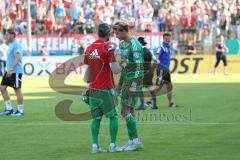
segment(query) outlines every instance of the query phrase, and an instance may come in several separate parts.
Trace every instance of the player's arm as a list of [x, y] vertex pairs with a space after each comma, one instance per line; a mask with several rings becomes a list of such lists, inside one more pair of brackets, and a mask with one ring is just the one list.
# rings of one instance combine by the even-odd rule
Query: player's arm
[[158, 63], [158, 59], [157, 58], [153, 51], [150, 51], [152, 58], [152, 60], [156, 63]]
[[112, 72], [115, 74], [119, 74], [122, 70], [123, 69], [119, 64], [118, 62], [113, 62], [109, 64]]
[[12, 74], [14, 69], [17, 65], [21, 57], [21, 55], [20, 50], [17, 50], [14, 55], [14, 59], [13, 63], [7, 72], [7, 77], [11, 77]]
[[228, 53], [229, 51], [228, 47], [225, 45], [224, 46], [225, 52]]
[[160, 58], [161, 55], [164, 54], [164, 51], [162, 47], [158, 50], [157, 55], [158, 53], [158, 57], [157, 61], [158, 59], [158, 64], [160, 64], [161, 63]]
[[22, 52], [22, 47], [19, 45], [15, 47], [14, 52], [14, 59], [13, 63], [11, 67], [12, 70], [16, 67], [18, 63], [21, 58], [23, 51]]
[[16, 53], [13, 64], [12, 63], [12, 68], [15, 68], [20, 59], [20, 55], [21, 57], [20, 53]]
[[88, 49], [87, 49], [84, 55], [84, 65], [86, 68], [86, 70], [83, 78], [84, 82], [90, 83], [91, 81], [91, 74], [89, 64], [89, 58], [88, 54], [86, 54], [88, 51]]
[[114, 53], [114, 49], [113, 47], [109, 45], [108, 47], [107, 45], [107, 51], [108, 57], [107, 61], [109, 64], [111, 71], [115, 74], [119, 74], [122, 70], [124, 66], [123, 66], [121, 62], [119, 64], [117, 61]]
[[85, 65], [87, 64], [83, 65], [87, 68], [86, 69], [83, 80], [85, 81], [83, 82], [90, 83], [91, 82], [91, 78], [89, 65]]
[[160, 62], [158, 57], [160, 52], [161, 48], [157, 47], [159, 48], [153, 49], [152, 56], [155, 63], [155, 64], [159, 64]]

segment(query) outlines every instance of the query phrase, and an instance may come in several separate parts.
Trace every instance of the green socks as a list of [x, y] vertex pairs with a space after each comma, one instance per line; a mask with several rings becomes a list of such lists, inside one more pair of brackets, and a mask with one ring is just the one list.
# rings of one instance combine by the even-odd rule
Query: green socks
[[[117, 117], [113, 117], [111, 118], [110, 119], [110, 124], [109, 128], [111, 140], [111, 143], [114, 143], [115, 145], [117, 136], [118, 128], [118, 119]], [[92, 142], [93, 144], [97, 144], [98, 146], [98, 136], [100, 128], [100, 125], [101, 119], [93, 119], [92, 122], [91, 130], [92, 132]]]
[[131, 116], [133, 115], [129, 113], [129, 114], [126, 115], [125, 118], [127, 126], [127, 128], [130, 141], [131, 140], [138, 137], [136, 125], [136, 121], [135, 117]]
[[110, 120], [110, 125], [109, 129], [110, 131], [111, 143], [114, 143], [115, 145], [117, 136], [118, 128], [118, 118], [116, 117], [111, 117]]
[[93, 119], [92, 122], [91, 130], [92, 134], [92, 142], [93, 144], [97, 144], [98, 146], [98, 137], [100, 126], [101, 119]]

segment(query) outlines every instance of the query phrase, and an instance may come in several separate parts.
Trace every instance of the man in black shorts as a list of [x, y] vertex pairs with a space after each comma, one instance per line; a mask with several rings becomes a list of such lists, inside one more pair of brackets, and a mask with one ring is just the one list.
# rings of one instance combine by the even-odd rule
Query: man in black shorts
[[[10, 115], [13, 116], [17, 116], [19, 117], [24, 115], [23, 110], [23, 97], [21, 89], [21, 81], [23, 70], [22, 60], [23, 52], [22, 46], [19, 41], [15, 40], [16, 35], [14, 31], [15, 30], [9, 29], [6, 33], [6, 41], [8, 42], [9, 46], [7, 58], [6, 67], [7, 71], [4, 74], [1, 84], [0, 88], [5, 104], [6, 107], [4, 112], [0, 113], [0, 116]], [[13, 109], [10, 101], [10, 97], [8, 92], [7, 89], [8, 86], [13, 88], [17, 97], [18, 107], [17, 111], [13, 113]]]
[[[149, 89], [153, 103], [152, 107], [154, 108], [158, 108], [156, 102], [156, 97], [152, 80], [153, 80], [154, 73], [154, 69], [155, 69], [153, 62], [152, 64], [152, 60], [153, 60], [151, 51], [146, 47], [147, 42], [145, 41], [144, 37], [139, 37], [138, 40], [142, 45], [143, 46], [144, 58], [144, 72], [143, 87], [145, 87]], [[141, 104], [140, 105], [136, 110], [145, 110], [144, 101], [144, 94], [143, 91], [140, 97]], [[152, 104], [151, 100], [150, 102], [147, 102], [148, 105]]]
[[[156, 85], [159, 87], [156, 89], [156, 93], [161, 90], [164, 84], [166, 84], [167, 90], [167, 94], [169, 106], [170, 108], [174, 108], [178, 106], [173, 102], [172, 92], [173, 88], [173, 86], [171, 80], [170, 72], [169, 69], [171, 58], [172, 51], [171, 40], [171, 34], [167, 32], [168, 33], [164, 33], [163, 36], [164, 41], [161, 47], [160, 46], [158, 61], [159, 59], [160, 63], [157, 68], [157, 78]], [[154, 108], [152, 109], [156, 109], [158, 108]]]
[[220, 40], [216, 45], [215, 47], [216, 53], [216, 62], [214, 68], [214, 73], [216, 76], [217, 72], [217, 68], [221, 60], [223, 61], [224, 65], [224, 75], [227, 75], [228, 74], [227, 69], [227, 61], [226, 54], [224, 54], [228, 52], [228, 48], [226, 46], [224, 42], [224, 37], [222, 36], [221, 35]]

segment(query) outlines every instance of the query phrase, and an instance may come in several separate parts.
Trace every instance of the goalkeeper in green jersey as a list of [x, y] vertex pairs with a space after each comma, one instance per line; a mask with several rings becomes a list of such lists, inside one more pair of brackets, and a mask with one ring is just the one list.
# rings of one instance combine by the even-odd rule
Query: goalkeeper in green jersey
[[125, 151], [130, 151], [138, 149], [143, 147], [143, 144], [138, 136], [136, 122], [135, 113], [135, 109], [138, 97], [142, 90], [142, 83], [144, 75], [144, 70], [143, 66], [144, 62], [144, 55], [142, 47], [140, 43], [135, 37], [129, 36], [128, 29], [128, 24], [124, 22], [117, 22], [113, 27], [117, 38], [121, 41], [120, 44], [121, 55], [122, 59], [126, 62], [126, 65], [122, 71], [119, 83], [119, 90], [121, 87], [121, 103], [122, 107], [121, 110], [121, 114], [124, 118], [126, 122], [129, 139], [128, 143], [121, 148]]

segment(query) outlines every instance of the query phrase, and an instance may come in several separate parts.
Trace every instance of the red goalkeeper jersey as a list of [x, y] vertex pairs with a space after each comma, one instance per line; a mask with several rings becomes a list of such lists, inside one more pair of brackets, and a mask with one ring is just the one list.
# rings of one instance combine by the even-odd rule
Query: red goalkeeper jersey
[[116, 61], [114, 54], [114, 50], [112, 49], [110, 45], [106, 44], [105, 42], [101, 40], [97, 40], [86, 49], [84, 60], [84, 64], [88, 65], [90, 73], [91, 81], [90, 86], [89, 84], [89, 89], [100, 90], [106, 89], [107, 88], [114, 88], [113, 74], [110, 68], [109, 64]]

